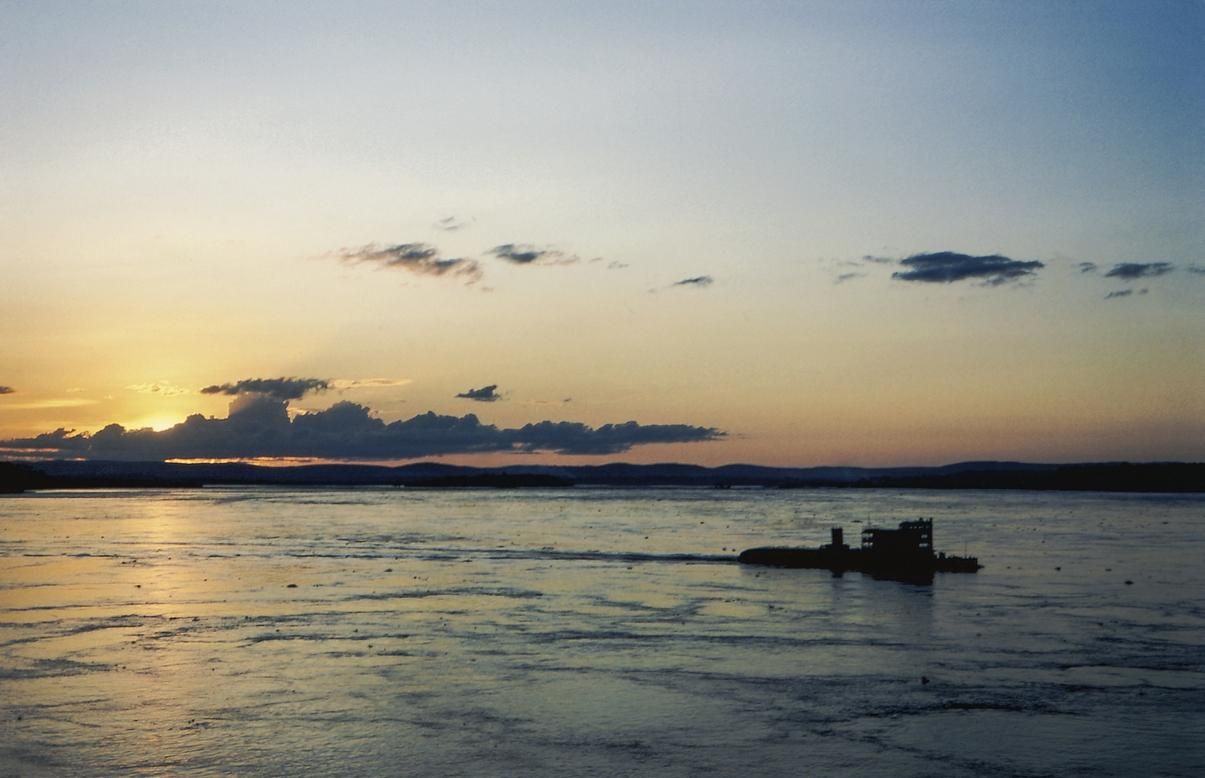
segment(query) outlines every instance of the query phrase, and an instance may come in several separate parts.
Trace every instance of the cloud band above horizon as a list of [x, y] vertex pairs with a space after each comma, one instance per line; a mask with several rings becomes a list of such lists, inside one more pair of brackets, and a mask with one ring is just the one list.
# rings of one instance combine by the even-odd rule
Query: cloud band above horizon
[[716, 428], [677, 424], [640, 424], [634, 421], [593, 427], [579, 422], [540, 421], [517, 428], [502, 428], [481, 422], [476, 415], [450, 416], [429, 412], [389, 423], [370, 415], [370, 408], [349, 401], [339, 402], [325, 410], [289, 417], [288, 401], [260, 393], [236, 396], [226, 419], [208, 418], [196, 413], [167, 430], [129, 429], [113, 423], [94, 433], [76, 433], [62, 428], [33, 437], [0, 441], [0, 449], [19, 450], [49, 456], [142, 461], [176, 459], [317, 458], [335, 460], [395, 460], [469, 453], [523, 453], [546, 452], [573, 455], [604, 455], [622, 453], [638, 445], [711, 441], [726, 436]]

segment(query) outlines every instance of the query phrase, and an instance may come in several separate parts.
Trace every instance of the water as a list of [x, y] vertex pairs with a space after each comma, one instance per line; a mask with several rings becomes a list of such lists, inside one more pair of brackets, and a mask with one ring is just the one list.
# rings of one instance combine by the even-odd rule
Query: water
[[[599, 775], [660, 774], [931, 776], [1201, 775], [1205, 762], [1205, 497], [984, 492], [622, 490], [470, 491], [208, 489], [33, 494], [0, 500], [0, 775], [227, 774]], [[779, 542], [820, 544], [832, 524], [888, 526], [916, 516], [933, 516], [938, 549], [977, 554], [987, 567], [977, 575], [939, 575], [931, 586], [816, 571], [745, 568], [731, 561], [740, 548]]]

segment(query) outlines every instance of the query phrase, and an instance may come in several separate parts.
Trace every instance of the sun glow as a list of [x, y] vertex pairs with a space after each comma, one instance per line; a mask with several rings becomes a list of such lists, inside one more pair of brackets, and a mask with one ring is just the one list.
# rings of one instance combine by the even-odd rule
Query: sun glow
[[126, 425], [126, 429], [142, 429], [149, 428], [157, 432], [161, 432], [165, 430], [169, 429], [182, 421], [182, 419], [176, 416], [155, 415], [143, 417]]

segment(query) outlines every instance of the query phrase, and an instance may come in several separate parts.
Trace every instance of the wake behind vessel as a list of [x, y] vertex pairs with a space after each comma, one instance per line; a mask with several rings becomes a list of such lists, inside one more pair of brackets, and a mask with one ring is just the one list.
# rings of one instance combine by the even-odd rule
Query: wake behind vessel
[[877, 577], [911, 580], [930, 580], [935, 572], [977, 572], [981, 567], [976, 557], [947, 555], [933, 552], [932, 519], [922, 519], [901, 522], [898, 529], [867, 528], [862, 530], [860, 548], [851, 547], [844, 542], [843, 527], [832, 527], [832, 542], [817, 548], [787, 547], [761, 547], [744, 550], [739, 556], [740, 563], [790, 568], [827, 569], [838, 574], [848, 571], [857, 571]]

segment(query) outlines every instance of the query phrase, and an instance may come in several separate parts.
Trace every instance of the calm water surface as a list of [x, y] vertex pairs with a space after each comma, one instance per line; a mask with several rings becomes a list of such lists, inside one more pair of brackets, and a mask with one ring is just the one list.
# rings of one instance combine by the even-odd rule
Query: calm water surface
[[[985, 492], [620, 490], [458, 491], [206, 489], [193, 491], [44, 493], [0, 499], [0, 775], [225, 774], [565, 775], [666, 774], [917, 776], [1205, 775], [1205, 497]], [[938, 549], [977, 554], [988, 567], [976, 575], [939, 575], [931, 585], [739, 566], [734, 551], [753, 545], [825, 542], [831, 524], [885, 526], [932, 515]]]

